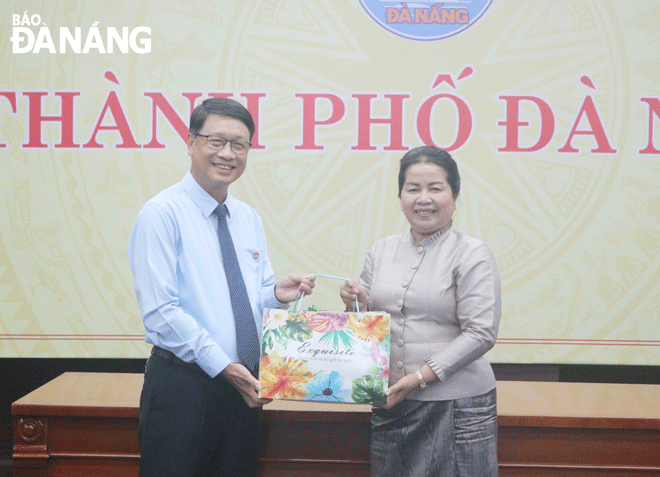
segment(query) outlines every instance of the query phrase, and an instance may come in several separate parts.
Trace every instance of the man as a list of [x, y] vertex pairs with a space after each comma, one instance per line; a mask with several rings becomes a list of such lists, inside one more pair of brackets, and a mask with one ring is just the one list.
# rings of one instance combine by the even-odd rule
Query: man
[[232, 476], [255, 476], [259, 457], [261, 417], [261, 407], [269, 401], [258, 397], [260, 385], [255, 376], [259, 353], [258, 332], [264, 307], [282, 307], [302, 293], [311, 294], [314, 278], [291, 274], [276, 282], [266, 252], [266, 240], [260, 217], [251, 207], [228, 194], [228, 187], [244, 173], [255, 125], [249, 112], [239, 102], [224, 98], [210, 98], [193, 110], [187, 142], [192, 167], [182, 181], [163, 191], [147, 202], [138, 216], [131, 235], [128, 252], [145, 329], [145, 340], [155, 346], [147, 364], [140, 402], [139, 435], [141, 450], [140, 477]]

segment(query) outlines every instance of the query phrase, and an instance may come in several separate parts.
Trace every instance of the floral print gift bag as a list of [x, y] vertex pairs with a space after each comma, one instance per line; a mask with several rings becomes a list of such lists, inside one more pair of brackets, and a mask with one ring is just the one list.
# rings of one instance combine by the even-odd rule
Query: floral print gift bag
[[319, 402], [352, 403], [381, 405], [386, 403], [385, 391], [388, 386], [390, 346], [390, 315], [382, 312], [344, 312], [318, 311], [312, 308], [306, 311], [298, 311], [300, 299], [292, 311], [277, 309], [265, 309], [264, 314], [259, 379], [262, 386], [260, 397], [274, 399], [299, 400]]

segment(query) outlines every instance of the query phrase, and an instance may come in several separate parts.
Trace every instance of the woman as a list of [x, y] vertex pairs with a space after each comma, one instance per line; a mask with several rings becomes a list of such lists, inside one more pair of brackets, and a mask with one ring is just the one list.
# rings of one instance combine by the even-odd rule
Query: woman
[[399, 176], [399, 196], [403, 212], [410, 224], [410, 231], [379, 240], [369, 251], [359, 283], [347, 282], [340, 288], [340, 296], [350, 311], [357, 298], [360, 309], [387, 311], [391, 316], [390, 387], [386, 390], [387, 404], [372, 411], [371, 475], [380, 477], [461, 476], [472, 477], [497, 475], [497, 426], [495, 380], [491, 366], [483, 356], [495, 344], [501, 313], [500, 280], [496, 262], [489, 248], [481, 241], [452, 228], [452, 218], [460, 188], [460, 177], [456, 163], [447, 152], [430, 146], [422, 146], [409, 151], [401, 158]]

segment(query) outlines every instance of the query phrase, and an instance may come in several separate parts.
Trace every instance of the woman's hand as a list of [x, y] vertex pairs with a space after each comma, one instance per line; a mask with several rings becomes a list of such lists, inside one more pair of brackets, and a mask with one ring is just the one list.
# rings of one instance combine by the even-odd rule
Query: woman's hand
[[366, 289], [358, 283], [353, 281], [346, 281], [340, 288], [340, 296], [349, 311], [355, 311], [355, 302], [357, 298], [360, 311], [368, 311], [368, 301]]
[[415, 374], [410, 374], [403, 377], [385, 391], [385, 394], [387, 398], [387, 403], [382, 406], [375, 406], [384, 409], [390, 409], [407, 397], [412, 392], [419, 388], [419, 381]]
[[[387, 404], [382, 406], [376, 406], [384, 409], [390, 409], [407, 397], [412, 392], [420, 388], [420, 380], [414, 372], [403, 377], [385, 391], [385, 394], [387, 398]], [[437, 376], [433, 370], [428, 364], [424, 364], [419, 370], [425, 383], [427, 384], [437, 381]]]

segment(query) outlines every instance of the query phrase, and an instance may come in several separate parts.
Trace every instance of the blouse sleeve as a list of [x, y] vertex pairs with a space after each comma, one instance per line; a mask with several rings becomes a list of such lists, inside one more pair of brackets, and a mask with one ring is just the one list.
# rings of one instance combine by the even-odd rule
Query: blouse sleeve
[[457, 318], [462, 332], [443, 349], [425, 360], [442, 381], [489, 351], [495, 344], [501, 316], [501, 288], [499, 272], [493, 254], [484, 243], [466, 253], [461, 263], [454, 271], [454, 279], [456, 284]]
[[375, 252], [375, 244], [367, 254], [363, 268], [363, 270], [359, 278], [360, 284], [366, 288], [367, 298], [369, 305], [371, 304], [370, 296], [371, 288], [373, 277], [373, 272]]

